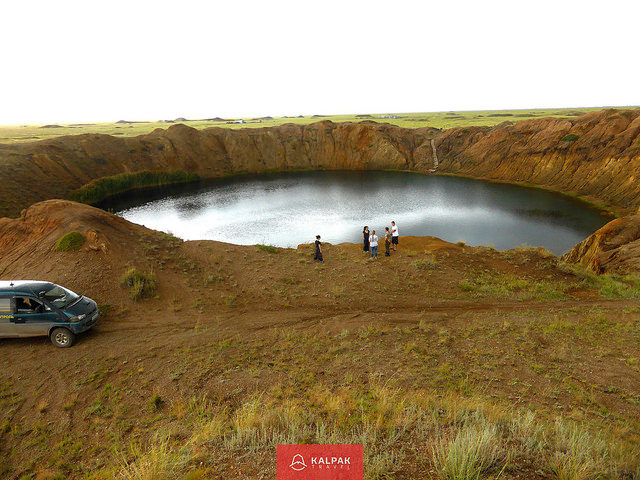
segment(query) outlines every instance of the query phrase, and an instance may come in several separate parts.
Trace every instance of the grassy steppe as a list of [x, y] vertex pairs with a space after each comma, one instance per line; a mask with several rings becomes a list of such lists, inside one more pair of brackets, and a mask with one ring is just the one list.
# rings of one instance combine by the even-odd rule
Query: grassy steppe
[[255, 128], [281, 125], [286, 123], [307, 124], [323, 120], [330, 120], [334, 122], [356, 122], [366, 120], [389, 123], [408, 128], [431, 127], [443, 129], [471, 126], [491, 126], [507, 121], [515, 121], [545, 117], [572, 118], [591, 111], [601, 110], [602, 107], [584, 108], [510, 110], [431, 112], [415, 113], [328, 115], [317, 115], [277, 117], [245, 118], [246, 124], [226, 123], [233, 119], [197, 120], [171, 120], [171, 124], [164, 121], [127, 121], [127, 123], [97, 123], [0, 126], [0, 143], [12, 143], [53, 138], [58, 136], [88, 133], [97, 133], [121, 136], [134, 136], [151, 132], [157, 128], [166, 128], [173, 123], [182, 123], [198, 129], [216, 126], [226, 128]]
[[[435, 239], [402, 238], [399, 253], [376, 261], [368, 260], [358, 245], [325, 245], [325, 265], [313, 265], [310, 245], [295, 250], [263, 246], [239, 246], [206, 241], [184, 242], [160, 233], [126, 244], [138, 270], [118, 259], [87, 251], [55, 253], [54, 263], [73, 257], [81, 266], [92, 260], [92, 269], [58, 281], [94, 297], [101, 303], [105, 318], [72, 349], [55, 351], [44, 339], [4, 340], [0, 361], [13, 367], [0, 371], [0, 472], [7, 478], [150, 479], [185, 480], [217, 478], [274, 479], [277, 443], [361, 443], [365, 445], [365, 479], [640, 479], [640, 313], [640, 279], [636, 276], [594, 276], [579, 268], [562, 264], [545, 250], [524, 247], [506, 252], [447, 244]], [[144, 276], [153, 281], [153, 294], [136, 296], [136, 278]], [[122, 286], [105, 288], [110, 276], [100, 276], [109, 264]]]

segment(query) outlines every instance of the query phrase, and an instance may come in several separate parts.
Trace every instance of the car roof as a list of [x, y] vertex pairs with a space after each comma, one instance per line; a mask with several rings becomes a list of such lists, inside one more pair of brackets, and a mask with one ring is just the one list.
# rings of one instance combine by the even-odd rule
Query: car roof
[[47, 290], [53, 287], [53, 283], [44, 281], [22, 280], [17, 281], [0, 281], [0, 294], [5, 293], [27, 293], [36, 294], [43, 290]]

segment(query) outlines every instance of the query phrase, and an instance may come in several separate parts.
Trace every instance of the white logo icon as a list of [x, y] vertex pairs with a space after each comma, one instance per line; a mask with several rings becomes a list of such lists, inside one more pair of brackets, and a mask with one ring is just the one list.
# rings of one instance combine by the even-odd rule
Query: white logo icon
[[306, 464], [305, 464], [303, 456], [300, 454], [296, 454], [293, 458], [290, 468], [291, 468], [296, 471], [300, 471], [306, 468]]

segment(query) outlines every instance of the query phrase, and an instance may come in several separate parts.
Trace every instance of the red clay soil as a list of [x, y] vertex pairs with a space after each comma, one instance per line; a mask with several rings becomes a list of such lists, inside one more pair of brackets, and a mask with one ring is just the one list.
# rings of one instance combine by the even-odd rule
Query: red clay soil
[[[2, 477], [79, 478], [118, 462], [111, 447], [149, 441], [157, 432], [169, 432], [177, 443], [191, 434], [180, 421], [180, 409], [196, 396], [233, 409], [250, 396], [277, 388], [303, 397], [313, 385], [321, 389], [363, 388], [377, 377], [407, 391], [464, 392], [468, 389], [502, 403], [590, 421], [614, 428], [623, 439], [638, 439], [640, 385], [637, 300], [608, 299], [558, 266], [557, 258], [538, 248], [498, 252], [490, 248], [459, 246], [431, 237], [401, 238], [399, 251], [388, 258], [370, 261], [357, 244], [325, 245], [325, 265], [312, 264], [312, 245], [270, 253], [254, 246], [240, 246], [211, 241], [184, 241], [131, 223], [96, 208], [58, 199], [30, 206], [18, 219], [0, 219], [0, 279], [51, 280], [97, 300], [106, 314], [99, 324], [69, 349], [55, 349], [45, 338], [0, 340], [0, 448]], [[225, 457], [216, 465], [204, 463], [228, 478], [273, 478], [274, 468], [270, 454], [261, 456]], [[119, 280], [129, 267], [156, 274], [158, 288], [156, 297], [134, 302]], [[55, 241], [74, 230], [88, 238], [79, 251], [56, 252]], [[410, 458], [395, 478], [429, 478], [428, 471], [417, 472]], [[148, 404], [158, 394], [165, 406], [159, 413], [150, 412]]]

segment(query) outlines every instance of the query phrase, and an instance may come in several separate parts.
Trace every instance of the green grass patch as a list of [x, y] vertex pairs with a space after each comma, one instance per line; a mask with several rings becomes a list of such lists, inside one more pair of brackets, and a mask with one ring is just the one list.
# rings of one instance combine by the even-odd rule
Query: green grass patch
[[267, 245], [259, 244], [257, 246], [259, 250], [274, 254], [279, 252], [279, 249], [276, 247], [271, 245]]
[[55, 245], [55, 251], [63, 252], [72, 251], [76, 251], [80, 249], [85, 242], [85, 237], [77, 231], [73, 231], [66, 234], [57, 241]]
[[93, 181], [74, 191], [69, 194], [69, 199], [83, 203], [90, 204], [95, 204], [109, 197], [128, 191], [140, 188], [186, 183], [198, 181], [200, 178], [197, 174], [184, 172], [185, 171], [163, 172], [142, 171], [142, 172], [120, 174], [101, 178]]
[[562, 138], [562, 141], [567, 142], [571, 142], [575, 141], [579, 139], [579, 136], [575, 134], [568, 134]]
[[521, 275], [490, 273], [482, 273], [471, 279], [463, 279], [458, 283], [458, 287], [464, 292], [471, 293], [479, 297], [488, 297], [515, 298], [521, 300], [537, 299], [542, 300], [547, 300], [565, 298], [565, 291], [570, 287], [567, 283], [543, 281]]
[[141, 272], [134, 268], [130, 268], [123, 276], [121, 280], [121, 285], [130, 289], [132, 300], [137, 301], [142, 300], [140, 299], [155, 297], [157, 293], [157, 281], [155, 276], [152, 272], [146, 273]]
[[615, 274], [611, 273], [603, 274], [597, 274], [588, 270], [583, 266], [579, 264], [561, 264], [560, 268], [567, 273], [577, 276], [585, 287], [597, 289], [603, 297], [615, 299], [640, 299], [640, 274]]

